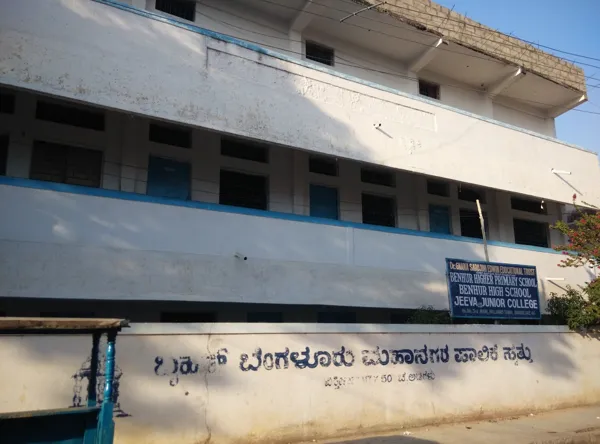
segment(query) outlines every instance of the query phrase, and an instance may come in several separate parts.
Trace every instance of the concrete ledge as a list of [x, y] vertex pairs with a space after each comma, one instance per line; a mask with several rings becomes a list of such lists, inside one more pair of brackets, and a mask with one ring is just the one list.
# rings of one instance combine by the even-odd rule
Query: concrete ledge
[[505, 325], [442, 325], [398, 324], [394, 325], [382, 324], [318, 324], [296, 323], [160, 323], [133, 323], [130, 328], [123, 329], [121, 335], [192, 335], [225, 334], [376, 334], [395, 333], [420, 334], [434, 333], [459, 334], [482, 333], [494, 334], [523, 333], [569, 333], [568, 326]]

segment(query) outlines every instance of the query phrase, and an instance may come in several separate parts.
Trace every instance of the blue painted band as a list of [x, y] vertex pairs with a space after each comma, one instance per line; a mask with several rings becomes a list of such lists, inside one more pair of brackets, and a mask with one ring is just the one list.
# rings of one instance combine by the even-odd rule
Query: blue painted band
[[[484, 244], [481, 239], [471, 238], [402, 228], [378, 226], [352, 222], [314, 217], [287, 213], [260, 210], [194, 201], [186, 201], [157, 197], [134, 193], [87, 187], [19, 178], [0, 176], [0, 185], [5, 185], [28, 188], [107, 198], [175, 206], [261, 217], [271, 218], [306, 223], [310, 223], [398, 234], [478, 244]], [[560, 254], [553, 249], [526, 245], [521, 245], [489, 240], [487, 245], [547, 253]]]
[[537, 133], [460, 109], [420, 96], [414, 95], [379, 84], [336, 71], [315, 63], [295, 58], [264, 48], [259, 45], [247, 42], [231, 36], [210, 30], [185, 22], [153, 12], [140, 9], [120, 2], [116, 0], [92, 0], [94, 1], [174, 26], [228, 43], [284, 61], [326, 73], [330, 75], [393, 94], [422, 102], [473, 118], [556, 143], [596, 155], [593, 151], [541, 134]]

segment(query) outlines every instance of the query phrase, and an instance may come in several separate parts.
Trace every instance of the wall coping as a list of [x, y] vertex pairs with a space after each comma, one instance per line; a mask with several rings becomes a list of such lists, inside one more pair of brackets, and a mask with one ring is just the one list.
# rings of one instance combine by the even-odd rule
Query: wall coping
[[136, 14], [144, 17], [171, 25], [227, 43], [233, 44], [249, 50], [281, 60], [318, 71], [356, 83], [396, 95], [425, 103], [489, 123], [526, 134], [588, 153], [597, 157], [597, 152], [548, 136], [515, 126], [490, 118], [479, 115], [441, 103], [439, 101], [411, 94], [370, 81], [336, 71], [305, 60], [297, 59], [263, 47], [257, 44], [247, 42], [238, 38], [210, 30], [154, 12], [144, 10], [121, 2], [117, 0], [92, 0], [92, 1]]
[[567, 326], [513, 325], [495, 325], [491, 324], [475, 325], [435, 325], [413, 324], [327, 324], [305, 323], [131, 323], [129, 328], [124, 328], [119, 335], [208, 335], [221, 334], [225, 335], [248, 334], [386, 334], [394, 333], [415, 334], [471, 334], [475, 333], [484, 334], [546, 334], [571, 333]]
[[[483, 240], [481, 239], [403, 228], [379, 226], [360, 223], [287, 213], [230, 206], [213, 203], [209, 203], [197, 201], [187, 201], [146, 195], [132, 192], [128, 192], [50, 182], [4, 176], [0, 176], [0, 185], [43, 190], [105, 198], [119, 199], [129, 201], [158, 204], [220, 212], [284, 220], [303, 223], [309, 223], [389, 233], [438, 239], [483, 245]], [[562, 254], [551, 248], [523, 245], [491, 240], [487, 245], [491, 247], [500, 247], [538, 252], [549, 254]]]

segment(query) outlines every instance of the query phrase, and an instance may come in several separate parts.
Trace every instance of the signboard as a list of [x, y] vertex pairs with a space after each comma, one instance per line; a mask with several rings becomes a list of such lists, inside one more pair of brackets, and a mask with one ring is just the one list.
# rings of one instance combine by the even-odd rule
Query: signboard
[[537, 319], [541, 317], [536, 267], [501, 263], [469, 261], [457, 259], [446, 259], [450, 309], [452, 317], [463, 318], [523, 319]]

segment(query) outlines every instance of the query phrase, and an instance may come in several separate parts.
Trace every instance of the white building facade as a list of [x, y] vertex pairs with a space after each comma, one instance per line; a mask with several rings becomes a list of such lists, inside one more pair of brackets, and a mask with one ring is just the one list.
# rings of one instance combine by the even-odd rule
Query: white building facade
[[476, 200], [480, 201], [485, 218], [490, 261], [537, 266], [541, 298], [591, 279], [591, 270], [557, 268], [561, 256], [551, 248], [565, 241], [549, 226], [565, 216], [565, 205], [577, 200], [600, 206], [600, 169], [596, 154], [555, 139], [554, 118], [586, 100], [584, 74], [573, 65], [428, 2], [373, 2], [342, 0], [242, 0], [193, 2], [185, 0], [27, 0], [0, 0], [0, 145], [0, 311], [7, 315], [120, 316], [142, 321], [331, 322], [387, 323], [405, 321], [407, 311], [423, 306], [448, 310], [445, 258], [485, 260]]

